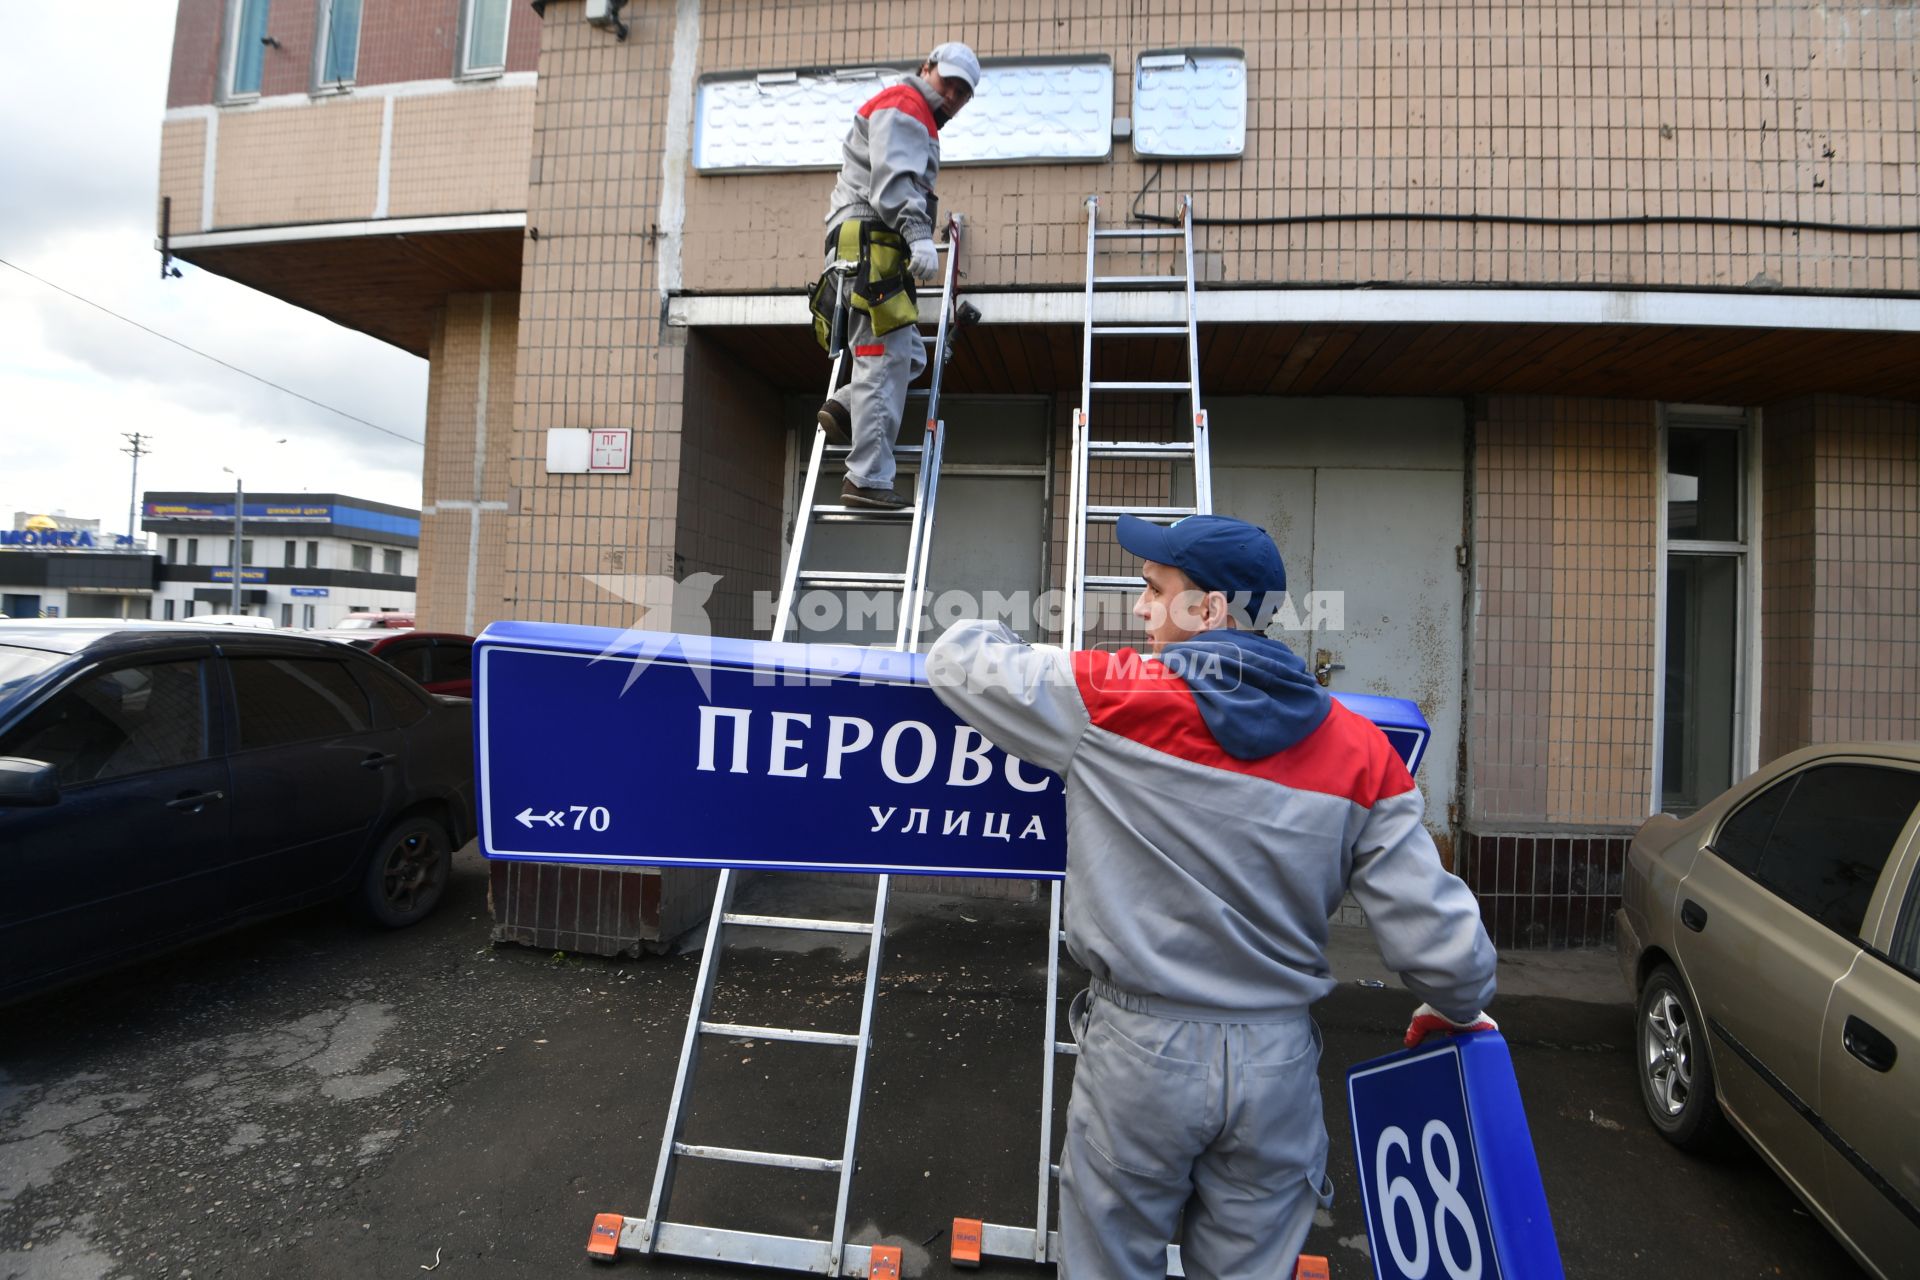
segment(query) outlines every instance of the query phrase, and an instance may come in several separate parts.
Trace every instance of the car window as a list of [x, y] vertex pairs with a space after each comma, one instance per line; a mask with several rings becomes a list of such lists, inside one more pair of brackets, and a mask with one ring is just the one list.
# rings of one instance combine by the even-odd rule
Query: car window
[[382, 649], [375, 655], [411, 679], [423, 683], [428, 679], [428, 664], [430, 649], [428, 642], [415, 641], [391, 644]]
[[67, 786], [182, 765], [207, 757], [205, 696], [201, 662], [190, 660], [130, 666], [92, 674], [57, 694], [33, 712], [0, 743], [0, 754], [44, 761], [54, 765], [60, 785]]
[[9, 689], [23, 684], [60, 661], [61, 654], [11, 645], [0, 645], [0, 702], [5, 699]]
[[1749, 801], [1726, 820], [1710, 846], [1713, 852], [1727, 862], [1750, 875], [1755, 873], [1768, 839], [1798, 780], [1797, 774], [1774, 784]]
[[1756, 872], [1758, 880], [1813, 918], [1850, 937], [1859, 937], [1865, 912], [1893, 846], [1920, 799], [1920, 773], [1873, 765], [1839, 764], [1811, 768], [1797, 775], [1793, 791], [1773, 828]]
[[422, 699], [422, 693], [382, 665], [354, 664], [353, 674], [368, 690], [385, 723], [400, 726], [412, 724], [424, 716], [428, 709]]
[[1920, 977], [1920, 870], [1916, 870], [1910, 878], [1893, 943], [1891, 959], [1909, 974]]
[[459, 641], [437, 641], [434, 646], [431, 679], [436, 682], [467, 680], [471, 678], [471, 643]]
[[315, 658], [237, 656], [230, 659], [238, 707], [239, 747], [244, 750], [365, 732], [370, 726], [370, 709], [367, 695], [348, 673], [344, 663]]

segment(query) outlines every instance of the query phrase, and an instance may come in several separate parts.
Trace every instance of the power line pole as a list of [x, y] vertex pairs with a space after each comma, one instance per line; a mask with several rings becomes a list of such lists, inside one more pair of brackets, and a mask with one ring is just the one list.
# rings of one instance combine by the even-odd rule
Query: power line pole
[[129, 544], [133, 543], [136, 537], [136, 515], [138, 507], [138, 471], [140, 458], [153, 450], [145, 443], [151, 438], [137, 432], [121, 434], [130, 443], [120, 451], [132, 457], [132, 476], [130, 487], [128, 534]]

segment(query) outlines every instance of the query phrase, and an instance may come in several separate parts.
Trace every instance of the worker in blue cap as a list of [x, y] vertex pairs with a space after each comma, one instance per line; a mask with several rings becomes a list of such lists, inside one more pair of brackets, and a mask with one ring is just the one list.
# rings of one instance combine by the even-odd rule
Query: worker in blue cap
[[1308, 1008], [1334, 988], [1326, 954], [1330, 919], [1349, 890], [1363, 908], [1384, 960], [1422, 1000], [1406, 1038], [1493, 1026], [1481, 1011], [1494, 992], [1495, 955], [1470, 889], [1445, 869], [1423, 824], [1421, 792], [1378, 727], [1332, 700], [1288, 646], [1252, 628], [1287, 589], [1283, 559], [1264, 529], [1230, 517], [1197, 514], [1166, 527], [1124, 515], [1117, 524], [1119, 545], [1143, 561], [1135, 610], [1150, 656], [1025, 645], [1002, 623], [958, 622], [929, 651], [928, 675], [941, 700], [998, 747], [1065, 778], [1067, 803], [1066, 940], [1092, 978], [1068, 1013], [1080, 1050], [1061, 1161], [1060, 1274], [1067, 1280], [1160, 1280], [1176, 1228], [1188, 1277], [1291, 1277], [1315, 1209], [1332, 1201], [1318, 1073], [1321, 1039]]

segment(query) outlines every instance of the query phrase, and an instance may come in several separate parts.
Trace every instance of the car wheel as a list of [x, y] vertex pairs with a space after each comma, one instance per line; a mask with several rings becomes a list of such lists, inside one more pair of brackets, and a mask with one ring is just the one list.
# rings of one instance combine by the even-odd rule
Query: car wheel
[[1718, 1141], [1723, 1122], [1715, 1095], [1711, 1068], [1707, 1054], [1705, 1026], [1674, 967], [1664, 963], [1655, 969], [1641, 989], [1637, 1011], [1636, 1064], [1645, 1110], [1656, 1129], [1669, 1141], [1684, 1150], [1699, 1151]]
[[443, 826], [429, 816], [417, 815], [404, 818], [388, 829], [374, 847], [361, 888], [359, 908], [374, 923], [393, 928], [408, 926], [427, 916], [443, 895], [451, 873], [452, 844]]

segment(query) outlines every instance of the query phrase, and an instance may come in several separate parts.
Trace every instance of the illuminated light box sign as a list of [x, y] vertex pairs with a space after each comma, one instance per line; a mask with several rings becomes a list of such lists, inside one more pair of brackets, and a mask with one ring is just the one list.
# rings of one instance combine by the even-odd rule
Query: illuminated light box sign
[[1347, 1092], [1371, 1257], [1378, 1280], [1425, 1280], [1429, 1277], [1484, 1277], [1488, 1280], [1558, 1280], [1564, 1273], [1508, 1048], [1497, 1030], [1454, 1037], [1363, 1063], [1347, 1071]]
[[[489, 858], [593, 864], [664, 865], [1059, 878], [1065, 867], [1064, 789], [1057, 776], [1005, 755], [944, 707], [927, 684], [923, 656], [845, 646], [789, 644], [554, 624], [508, 622], [487, 627], [475, 644], [476, 743], [483, 851]], [[1397, 749], [1416, 766], [1428, 729], [1413, 703], [1364, 696], [1342, 700], [1387, 727]]]

